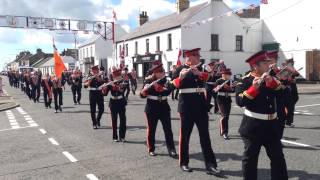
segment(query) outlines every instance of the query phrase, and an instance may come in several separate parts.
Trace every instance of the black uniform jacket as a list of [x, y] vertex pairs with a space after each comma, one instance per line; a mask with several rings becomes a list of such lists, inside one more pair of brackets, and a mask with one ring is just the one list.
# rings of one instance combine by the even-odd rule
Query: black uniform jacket
[[[201, 92], [197, 93], [180, 93], [179, 99], [178, 110], [179, 113], [207, 113], [208, 109], [208, 106], [207, 106], [205, 93]], [[185, 79], [180, 80], [179, 75], [182, 69], [186, 68], [187, 69], [190, 67], [186, 65], [182, 65], [177, 68], [173, 75], [173, 83], [175, 87], [180, 89], [191, 88], [205, 88], [205, 83], [209, 78], [209, 74], [205, 72], [201, 72], [201, 76], [197, 76], [192, 73], [191, 71], [187, 73], [187, 75], [183, 78]], [[199, 71], [203, 71], [201, 67], [198, 67]]]
[[[251, 72], [249, 74], [242, 78], [242, 80], [237, 84], [236, 89], [236, 101], [237, 105], [246, 109], [254, 113], [265, 114], [274, 114], [276, 111], [276, 97], [281, 87], [280, 84], [274, 84], [273, 88], [266, 87], [265, 83], [262, 84], [258, 91], [255, 91], [253, 87], [252, 88], [252, 83], [255, 77]], [[243, 114], [243, 118], [239, 130], [240, 135], [249, 138], [257, 138], [261, 139], [261, 137], [266, 138], [277, 138], [279, 134], [277, 120], [276, 118], [272, 120], [260, 120]]]
[[[147, 102], [145, 108], [145, 112], [148, 113], [158, 113], [167, 112], [171, 110], [167, 100], [161, 100], [147, 99]], [[166, 83], [167, 84], [163, 85], [163, 91], [160, 92], [155, 90], [154, 86], [152, 86], [149, 88], [148, 88], [146, 96], [140, 93], [141, 98], [145, 98], [149, 95], [150, 96], [156, 96], [160, 98], [168, 96], [172, 91], [173, 89], [174, 88]], [[152, 80], [145, 80], [144, 85], [145, 86], [147, 86], [151, 84], [152, 82]]]

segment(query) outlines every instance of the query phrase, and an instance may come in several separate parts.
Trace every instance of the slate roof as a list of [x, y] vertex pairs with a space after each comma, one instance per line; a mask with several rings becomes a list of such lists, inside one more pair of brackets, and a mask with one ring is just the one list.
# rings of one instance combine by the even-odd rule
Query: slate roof
[[120, 39], [116, 41], [119, 42], [136, 38], [155, 33], [179, 27], [192, 17], [197, 14], [200, 10], [208, 5], [208, 3], [203, 3], [196, 6], [191, 7], [185, 10], [180, 13], [175, 13], [162, 17], [158, 19], [149, 21], [135, 29], [131, 32], [121, 37], [120, 38]]

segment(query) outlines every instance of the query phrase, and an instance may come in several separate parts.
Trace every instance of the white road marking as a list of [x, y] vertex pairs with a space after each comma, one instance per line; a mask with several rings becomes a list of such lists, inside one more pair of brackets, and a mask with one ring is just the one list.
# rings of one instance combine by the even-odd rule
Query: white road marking
[[12, 129], [19, 129], [21, 127], [19, 126], [12, 126]]
[[58, 147], [59, 143], [53, 138], [48, 138], [48, 139], [53, 145], [57, 145]]
[[22, 127], [18, 127], [6, 129], [1, 129], [0, 132], [13, 130], [18, 129], [22, 129], [31, 128], [34, 126], [26, 126]]
[[100, 180], [93, 174], [87, 174], [86, 177], [90, 180]]
[[25, 120], [34, 120], [31, 118], [25, 118]]
[[43, 134], [47, 134], [47, 132], [43, 129], [39, 129], [39, 131]]
[[309, 107], [317, 106], [320, 106], [320, 104], [310, 104], [310, 105], [296, 106], [294, 107], [298, 108]]
[[311, 145], [304, 144], [295, 142], [282, 139], [281, 138], [281, 142], [282, 142], [295, 145], [305, 147], [311, 147]]
[[36, 127], [40, 126], [36, 123], [35, 123], [28, 124], [32, 127]]
[[68, 152], [67, 151], [63, 151], [65, 152], [61, 152], [72, 162], [77, 162], [78, 160]]

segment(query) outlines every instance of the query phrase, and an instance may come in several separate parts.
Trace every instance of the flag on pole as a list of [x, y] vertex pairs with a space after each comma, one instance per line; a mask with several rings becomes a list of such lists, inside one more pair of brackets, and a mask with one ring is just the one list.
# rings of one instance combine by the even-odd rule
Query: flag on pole
[[114, 22], [118, 20], [117, 19], [116, 13], [113, 8], [113, 20]]
[[260, 0], [261, 4], [268, 4], [268, 0], [261, 0], [261, 2]]
[[182, 57], [183, 59], [182, 55], [182, 51], [180, 48], [179, 50], [177, 62], [178, 63], [175, 65], [180, 66], [182, 65]]
[[62, 73], [66, 68], [64, 64], [63, 60], [58, 51], [55, 45], [54, 39], [53, 37], [53, 41], [54, 55], [54, 65], [55, 75], [59, 78], [61, 78], [62, 74]]

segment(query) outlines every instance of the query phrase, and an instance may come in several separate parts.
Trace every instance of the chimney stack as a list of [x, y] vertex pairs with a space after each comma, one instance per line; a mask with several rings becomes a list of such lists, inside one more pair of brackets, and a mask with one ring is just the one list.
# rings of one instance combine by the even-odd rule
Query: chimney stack
[[177, 13], [180, 13], [185, 10], [189, 8], [190, 6], [190, 1], [188, 0], [177, 0]]
[[148, 22], [149, 18], [146, 11], [142, 11], [140, 15], [139, 13], [139, 22], [140, 26], [141, 26], [147, 22]]

